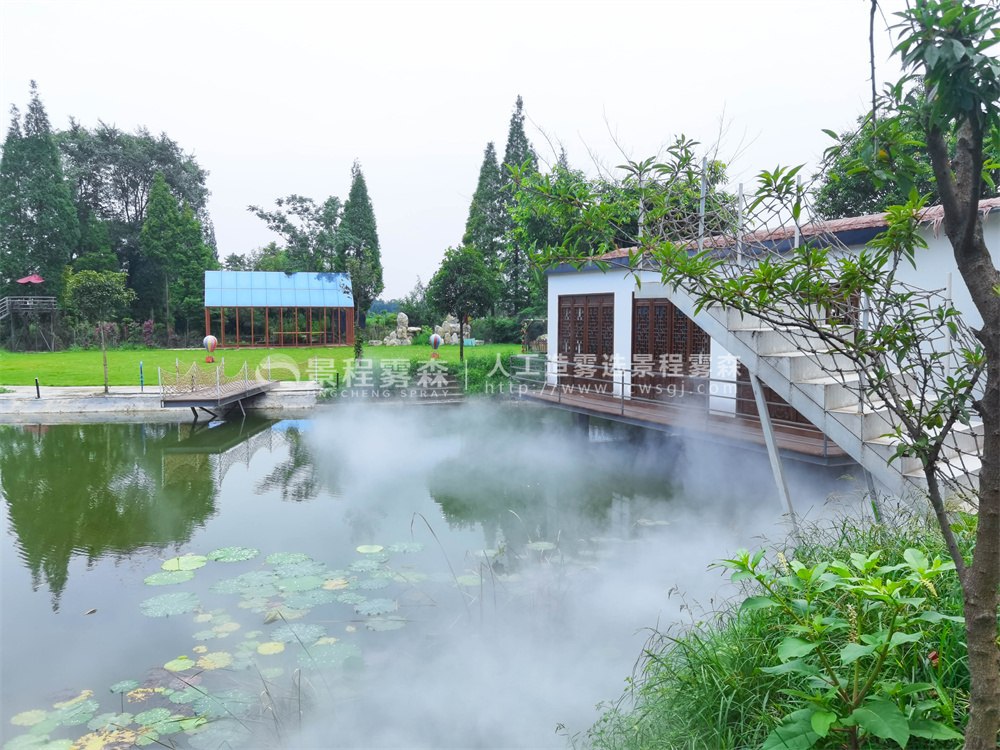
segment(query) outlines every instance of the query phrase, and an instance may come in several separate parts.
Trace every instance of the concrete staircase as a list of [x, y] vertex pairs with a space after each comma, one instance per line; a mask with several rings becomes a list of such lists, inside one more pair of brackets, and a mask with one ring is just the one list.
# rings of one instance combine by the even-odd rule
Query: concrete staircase
[[[858, 391], [859, 376], [844, 355], [828, 352], [814, 333], [800, 328], [776, 328], [755, 317], [719, 307], [706, 308], [696, 313], [695, 299], [681, 288], [665, 292], [672, 302], [723, 347], [738, 358], [749, 370], [817, 427], [869, 472], [875, 480], [891, 493], [901, 495], [912, 489], [926, 488], [926, 483], [920, 462], [912, 458], [897, 459], [888, 463], [899, 441], [885, 435], [894, 430], [895, 421], [887, 408], [879, 403], [860, 405]], [[974, 421], [970, 426], [957, 425], [944, 446], [945, 463], [941, 472], [958, 486], [973, 490], [978, 488], [978, 475], [982, 460], [983, 424]]]

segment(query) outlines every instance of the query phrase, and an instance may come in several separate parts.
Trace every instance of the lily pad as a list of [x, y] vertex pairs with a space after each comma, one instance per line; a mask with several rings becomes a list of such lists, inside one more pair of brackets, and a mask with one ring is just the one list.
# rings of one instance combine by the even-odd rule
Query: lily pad
[[260, 554], [260, 550], [253, 548], [237, 546], [230, 546], [217, 549], [208, 553], [207, 558], [219, 562], [240, 562], [252, 559]]
[[466, 575], [459, 576], [455, 579], [459, 585], [467, 587], [478, 587], [483, 582], [479, 575], [468, 574]]
[[264, 678], [269, 679], [275, 679], [279, 677], [284, 674], [285, 670], [280, 667], [269, 667], [261, 670], [261, 674]]
[[376, 569], [381, 566], [382, 561], [374, 558], [364, 558], [353, 562], [348, 566], [351, 571], [358, 572], [368, 572]]
[[275, 566], [275, 574], [280, 578], [291, 578], [307, 576], [323, 576], [326, 572], [326, 567], [323, 563], [311, 560], [283, 564]]
[[190, 703], [205, 695], [205, 691], [192, 686], [190, 686], [175, 692], [169, 696], [169, 700], [173, 703], [177, 704]]
[[96, 716], [88, 722], [87, 728], [93, 731], [106, 730], [112, 730], [123, 727], [127, 727], [133, 722], [134, 718], [131, 713], [124, 713], [108, 712]]
[[271, 655], [279, 653], [285, 650], [285, 643], [280, 641], [273, 641], [260, 644], [257, 648], [258, 653], [265, 655]]
[[16, 726], [33, 726], [45, 720], [48, 714], [46, 711], [38, 709], [21, 712], [12, 717], [10, 723]]
[[352, 605], [357, 605], [367, 600], [367, 597], [361, 594], [353, 592], [347, 592], [336, 596], [336, 600], [341, 603]]
[[270, 555], [266, 558], [266, 562], [270, 564], [275, 565], [290, 563], [294, 563], [306, 561], [311, 559], [309, 556], [303, 553], [294, 553], [285, 552], [281, 553], [275, 553]]
[[181, 583], [191, 580], [194, 576], [193, 570], [172, 570], [170, 571], [164, 571], [147, 576], [144, 580], [145, 584], [150, 586], [169, 585]]
[[195, 653], [202, 654], [207, 652], [208, 648], [204, 645], [199, 645], [192, 648], [192, 651]]
[[276, 587], [281, 591], [288, 592], [297, 592], [321, 588], [324, 582], [324, 580], [318, 576], [305, 576], [299, 577], [281, 579], [276, 583]]
[[298, 658], [299, 663], [304, 666], [329, 667], [341, 667], [350, 659], [362, 659], [362, 650], [357, 645], [339, 642], [334, 644], [313, 646], [300, 652]]
[[160, 566], [165, 571], [191, 571], [203, 567], [207, 562], [207, 557], [200, 555], [185, 555], [169, 559]]
[[149, 725], [164, 721], [170, 718], [172, 713], [169, 709], [163, 708], [154, 708], [137, 714], [134, 718], [136, 723], [142, 725]]
[[230, 653], [223, 651], [214, 652], [208, 653], [199, 658], [197, 662], [197, 666], [203, 669], [210, 670], [223, 668], [232, 664], [233, 658]]
[[346, 578], [337, 578], [326, 580], [322, 587], [324, 590], [333, 591], [344, 589], [350, 585], [350, 581]]
[[379, 615], [395, 611], [397, 608], [395, 601], [388, 599], [373, 599], [355, 605], [355, 612], [360, 615], [371, 616]]
[[407, 571], [405, 572], [395, 573], [393, 576], [393, 580], [397, 582], [413, 584], [425, 581], [429, 578], [428, 574], [420, 572]]
[[269, 624], [280, 620], [289, 621], [298, 619], [306, 615], [310, 610], [302, 610], [284, 606], [268, 607], [267, 614], [264, 619], [264, 625]]
[[384, 632], [397, 630], [403, 628], [406, 624], [406, 620], [402, 618], [389, 617], [391, 618], [378, 618], [366, 621], [365, 625], [368, 630], [375, 632]]
[[547, 551], [555, 549], [557, 545], [555, 543], [544, 541], [539, 541], [535, 542], [530, 542], [525, 545], [526, 549], [537, 551]]
[[216, 626], [216, 627], [212, 629], [216, 632], [220, 632], [231, 633], [241, 629], [241, 625], [238, 622], [229, 621]]
[[87, 723], [94, 718], [95, 713], [99, 707], [99, 703], [93, 699], [87, 699], [83, 701], [66, 707], [59, 710], [58, 718], [59, 722], [62, 726], [76, 726]]
[[3, 746], [3, 750], [27, 750], [30, 748], [39, 748], [45, 746], [48, 742], [48, 737], [44, 735], [22, 734], [7, 741]]
[[320, 589], [290, 594], [286, 597], [285, 602], [287, 606], [298, 609], [310, 609], [317, 606], [334, 601], [336, 596], [334, 593]]
[[372, 578], [364, 580], [360, 580], [353, 583], [351, 587], [354, 589], [365, 591], [370, 590], [378, 590], [386, 588], [390, 585], [390, 581], [385, 578]]
[[223, 711], [220, 715], [208, 718], [216, 718], [221, 720], [209, 722], [198, 730], [193, 731], [187, 741], [193, 750], [218, 750], [222, 748], [237, 748], [243, 746], [252, 736], [250, 730], [236, 721], [228, 720], [228, 715]]
[[415, 542], [402, 542], [389, 545], [387, 551], [391, 553], [412, 553], [421, 551], [426, 548], [424, 544]]
[[198, 596], [190, 592], [175, 592], [150, 598], [140, 603], [140, 609], [143, 614], [150, 617], [161, 617], [181, 614], [193, 611], [199, 606]]
[[304, 644], [309, 644], [314, 643], [317, 639], [326, 635], [326, 628], [321, 625], [313, 623], [295, 623], [282, 625], [272, 630], [270, 636], [273, 641], [287, 642], [300, 641]]
[[381, 545], [361, 545], [356, 548], [356, 552], [363, 554], [374, 554], [382, 552], [385, 548]]
[[218, 637], [218, 633], [213, 629], [196, 632], [193, 636], [193, 640], [202, 641], [213, 639]]
[[197, 665], [195, 661], [186, 656], [181, 656], [164, 664], [164, 669], [173, 672], [185, 671], [193, 668]]
[[253, 693], [245, 690], [234, 689], [205, 695], [195, 701], [192, 706], [193, 713], [197, 715], [204, 715], [208, 719], [220, 719], [235, 716], [241, 717], [247, 713], [253, 705], [259, 704], [259, 698]]
[[212, 614], [206, 613], [200, 613], [193, 618], [195, 623], [204, 623], [211, 622], [213, 618]]
[[47, 735], [57, 730], [60, 725], [56, 713], [52, 713], [44, 720], [34, 725], [28, 730], [30, 734], [37, 735]]

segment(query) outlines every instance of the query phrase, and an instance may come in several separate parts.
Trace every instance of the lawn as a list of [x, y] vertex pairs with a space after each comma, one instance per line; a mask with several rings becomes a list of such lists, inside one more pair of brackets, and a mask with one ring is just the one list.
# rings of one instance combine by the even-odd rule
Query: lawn
[[[16, 353], [0, 352], [0, 385], [33, 385], [36, 376], [41, 386], [95, 386], [103, 384], [102, 356], [99, 348], [83, 351]], [[296, 369], [303, 380], [312, 379], [315, 365], [310, 361], [318, 357], [321, 377], [333, 379], [335, 371], [344, 374], [346, 361], [353, 359], [353, 350], [347, 347], [306, 348], [215, 350], [216, 365], [225, 360], [225, 372], [230, 375], [237, 374], [246, 361], [254, 371], [259, 365], [267, 373], [267, 358], [271, 358], [271, 376], [275, 379], [294, 380]], [[108, 350], [108, 372], [110, 385], [139, 385], [139, 369], [142, 362], [145, 384], [154, 387], [158, 384], [158, 367], [173, 371], [178, 366], [182, 372], [196, 361], [204, 365], [206, 352], [202, 349], [162, 350], [146, 349], [142, 350]], [[372, 359], [401, 359], [427, 361], [431, 358], [431, 346], [414, 346], [404, 347], [366, 347], [364, 357]], [[508, 355], [520, 353], [520, 346], [515, 344], [466, 347], [467, 355], [485, 356], [493, 359], [499, 354], [506, 368]], [[458, 362], [459, 346], [443, 346], [439, 350], [441, 361]]]

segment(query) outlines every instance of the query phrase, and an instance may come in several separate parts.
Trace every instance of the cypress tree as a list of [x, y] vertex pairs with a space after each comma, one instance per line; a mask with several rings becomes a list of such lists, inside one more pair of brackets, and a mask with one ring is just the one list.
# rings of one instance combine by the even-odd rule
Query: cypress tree
[[352, 166], [352, 182], [348, 198], [344, 205], [342, 219], [337, 232], [337, 270], [348, 270], [350, 260], [354, 261], [355, 274], [364, 278], [352, 279], [358, 312], [358, 324], [363, 325], [365, 316], [371, 303], [375, 300], [384, 288], [383, 273], [375, 215], [368, 193], [365, 178], [357, 159]]
[[501, 189], [501, 175], [494, 143], [490, 141], [486, 147], [477, 185], [470, 208], [462, 245], [475, 247], [480, 253], [489, 268], [496, 271], [501, 261], [506, 224]]
[[505, 227], [505, 244], [503, 254], [503, 263], [506, 280], [503, 302], [509, 314], [515, 315], [528, 305], [529, 299], [528, 285], [531, 274], [527, 248], [523, 247], [515, 235], [512, 212], [515, 204], [514, 186], [511, 169], [526, 166], [530, 174], [537, 171], [537, 159], [524, 131], [523, 100], [519, 94], [511, 117], [501, 176], [502, 197]]
[[47, 115], [39, 97], [36, 83], [31, 81], [31, 96], [22, 131], [18, 110], [12, 107], [12, 120], [0, 160], [0, 285], [5, 293], [26, 293], [32, 290], [13, 289], [12, 282], [18, 277], [35, 273], [43, 277], [46, 283], [37, 293], [60, 297], [63, 272], [79, 242], [80, 229], [70, 190], [63, 174], [61, 159]]

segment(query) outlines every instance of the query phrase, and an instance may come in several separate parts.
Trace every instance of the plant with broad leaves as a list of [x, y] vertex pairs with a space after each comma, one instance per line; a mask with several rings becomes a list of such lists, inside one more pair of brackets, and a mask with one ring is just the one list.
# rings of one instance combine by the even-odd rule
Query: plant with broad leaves
[[833, 559], [810, 567], [780, 555], [777, 568], [764, 562], [764, 549], [752, 554], [744, 549], [717, 565], [732, 570], [732, 582], [753, 581], [759, 593], [744, 600], [742, 610], [774, 608], [780, 611], [779, 622], [787, 634], [777, 647], [779, 663], [762, 671], [787, 676], [789, 687], [782, 691], [797, 706], [767, 738], [763, 750], [807, 750], [826, 741], [840, 747], [859, 748], [868, 736], [893, 741], [903, 748], [914, 737], [930, 740], [951, 740], [963, 738], [953, 725], [955, 707], [949, 694], [936, 682], [902, 682], [887, 678], [887, 664], [904, 657], [907, 650], [926, 655], [927, 663], [933, 663], [933, 649], [927, 627], [945, 620], [963, 622], [963, 618], [939, 612], [933, 606], [936, 578], [954, 572], [954, 564], [937, 557], [931, 562], [921, 550], [911, 548], [904, 551], [902, 563], [881, 565], [879, 550], [868, 556], [852, 552], [850, 564]]

